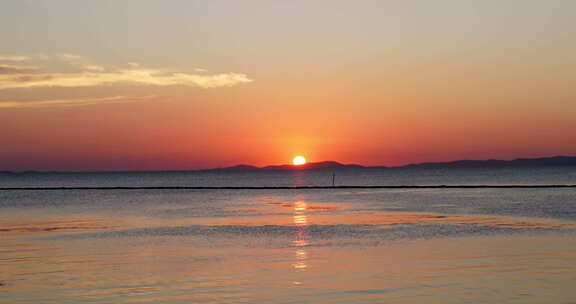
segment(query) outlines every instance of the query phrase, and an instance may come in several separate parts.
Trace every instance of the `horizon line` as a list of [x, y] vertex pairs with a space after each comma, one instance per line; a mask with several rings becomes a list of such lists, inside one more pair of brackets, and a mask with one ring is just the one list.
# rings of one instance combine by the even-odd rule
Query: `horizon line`
[[576, 184], [510, 184], [502, 185], [480, 184], [473, 184], [471, 185], [376, 185], [356, 186], [352, 185], [336, 186], [121, 186], [99, 187], [0, 187], [0, 191], [31, 191], [54, 190], [59, 190], [63, 191], [70, 190], [303, 190], [326, 189], [471, 189], [508, 188], [576, 188]]
[[449, 161], [429, 162], [410, 163], [403, 165], [394, 166], [378, 165], [367, 166], [354, 163], [343, 163], [336, 161], [329, 160], [325, 161], [311, 162], [301, 165], [286, 164], [274, 165], [257, 166], [246, 164], [241, 164], [225, 167], [217, 167], [201, 169], [182, 169], [138, 170], [100, 170], [96, 171], [92, 170], [78, 171], [41, 170], [33, 170], [35, 169], [18, 171], [8, 170], [0, 170], [0, 174], [16, 174], [39, 173], [135, 173], [158, 172], [180, 172], [203, 171], [212, 171], [225, 170], [243, 166], [252, 167], [256, 170], [275, 170], [273, 169], [266, 169], [272, 167], [281, 167], [292, 168], [296, 170], [322, 170], [322, 168], [314, 169], [307, 169], [304, 167], [311, 164], [334, 163], [345, 166], [358, 166], [358, 169], [397, 169], [415, 167], [425, 165], [435, 165], [448, 164], [462, 162], [471, 162], [494, 161], [509, 162], [521, 160], [537, 160], [559, 158], [576, 158], [576, 155], [556, 155], [554, 156], [529, 158], [523, 157], [508, 159], [461, 159]]

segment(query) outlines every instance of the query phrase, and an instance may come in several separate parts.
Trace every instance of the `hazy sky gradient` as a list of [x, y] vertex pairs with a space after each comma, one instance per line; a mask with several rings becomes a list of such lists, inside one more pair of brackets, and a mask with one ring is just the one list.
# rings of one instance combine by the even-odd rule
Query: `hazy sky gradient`
[[468, 159], [532, 157], [576, 154], [576, 1], [308, 1], [223, 1], [158, 1], [136, 0], [112, 1], [26, 1], [1, 1], [0, 6], [0, 170], [150, 170], [203, 168], [247, 163], [257, 165], [288, 163], [295, 154], [303, 154], [311, 161], [332, 160], [370, 165], [397, 165], [415, 162]]

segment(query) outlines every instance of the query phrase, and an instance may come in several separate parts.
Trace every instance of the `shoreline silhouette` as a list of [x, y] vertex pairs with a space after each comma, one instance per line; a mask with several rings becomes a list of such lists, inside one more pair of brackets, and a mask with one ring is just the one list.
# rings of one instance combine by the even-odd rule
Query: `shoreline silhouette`
[[0, 191], [7, 191], [22, 190], [26, 191], [43, 190], [285, 190], [329, 189], [458, 189], [499, 188], [576, 188], [575, 184], [538, 184], [536, 185], [393, 185], [341, 186], [120, 186], [116, 187], [112, 186], [108, 187], [1, 187]]
[[531, 158], [519, 158], [511, 160], [496, 160], [492, 159], [484, 160], [460, 160], [445, 162], [430, 162], [409, 164], [401, 166], [367, 166], [356, 164], [345, 164], [333, 161], [310, 162], [303, 165], [294, 165], [290, 164], [276, 165], [271, 165], [260, 167], [243, 164], [227, 167], [203, 169], [178, 170], [126, 171], [44, 171], [32, 170], [20, 171], [0, 170], [0, 175], [21, 174], [51, 174], [60, 173], [64, 174], [85, 173], [141, 173], [182, 172], [226, 172], [226, 173], [290, 171], [312, 171], [335, 170], [349, 171], [360, 170], [391, 170], [414, 169], [457, 169], [494, 168], [523, 168], [576, 167], [576, 156], [552, 156], [554, 157]]

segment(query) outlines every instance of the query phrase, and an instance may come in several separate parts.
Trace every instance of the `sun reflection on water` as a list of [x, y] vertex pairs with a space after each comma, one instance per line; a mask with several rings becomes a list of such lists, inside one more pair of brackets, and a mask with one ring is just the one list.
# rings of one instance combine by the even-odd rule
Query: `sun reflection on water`
[[308, 206], [305, 201], [300, 200], [293, 204], [293, 222], [297, 229], [296, 233], [295, 238], [292, 243], [295, 248], [295, 263], [292, 265], [294, 270], [301, 271], [306, 271], [308, 267], [308, 254], [305, 247], [309, 245], [306, 237], [308, 228], [308, 218], [306, 212]]

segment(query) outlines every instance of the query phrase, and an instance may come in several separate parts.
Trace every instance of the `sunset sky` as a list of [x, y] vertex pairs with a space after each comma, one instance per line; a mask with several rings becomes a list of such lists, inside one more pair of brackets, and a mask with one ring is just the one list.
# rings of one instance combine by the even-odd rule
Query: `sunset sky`
[[471, 159], [534, 157], [576, 154], [576, 0], [463, 1], [305, 0], [278, 1], [262, 0], [147, 1], [16, 0], [0, 2], [0, 170], [185, 170], [245, 164], [260, 165], [290, 163], [294, 155], [304, 155], [310, 162], [330, 160], [367, 165], [400, 165], [409, 163]]

